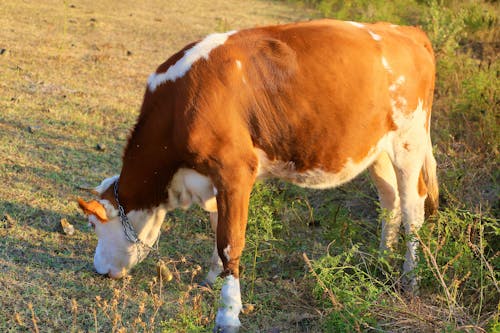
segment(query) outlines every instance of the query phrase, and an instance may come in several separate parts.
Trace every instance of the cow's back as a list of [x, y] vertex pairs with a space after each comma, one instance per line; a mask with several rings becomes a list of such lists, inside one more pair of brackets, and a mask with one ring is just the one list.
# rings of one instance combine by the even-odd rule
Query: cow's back
[[[269, 161], [287, 162], [294, 171], [304, 172], [318, 168], [329, 173], [339, 173], [349, 164], [368, 164], [367, 160], [388, 133], [397, 131], [396, 117], [414, 112], [420, 100], [429, 101], [433, 85], [434, 69], [432, 55], [426, 47], [427, 39], [416, 29], [383, 24], [368, 25], [328, 20], [245, 30], [235, 34], [222, 46], [214, 50], [208, 63], [210, 76], [205, 75], [207, 91], [201, 93], [205, 98], [208, 116], [204, 115], [200, 128], [210, 123], [208, 137], [218, 138], [227, 137], [227, 142], [239, 144], [240, 137], [248, 135], [254, 146]], [[207, 68], [200, 65], [197, 70], [203, 72]]]

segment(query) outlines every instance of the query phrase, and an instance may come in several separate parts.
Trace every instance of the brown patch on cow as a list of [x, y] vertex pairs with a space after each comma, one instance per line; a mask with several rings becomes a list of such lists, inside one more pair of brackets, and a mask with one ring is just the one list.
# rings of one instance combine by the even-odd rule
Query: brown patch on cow
[[405, 142], [403, 145], [403, 148], [408, 151], [409, 151], [409, 143]]
[[394, 121], [393, 117], [392, 110], [389, 112], [387, 112], [387, 116], [386, 121], [388, 130], [391, 131], [395, 131], [399, 128], [398, 127]]
[[418, 183], [418, 193], [421, 197], [425, 197], [423, 196], [427, 195], [427, 190], [428, 190], [425, 182], [424, 177], [422, 172], [421, 171], [419, 176]]

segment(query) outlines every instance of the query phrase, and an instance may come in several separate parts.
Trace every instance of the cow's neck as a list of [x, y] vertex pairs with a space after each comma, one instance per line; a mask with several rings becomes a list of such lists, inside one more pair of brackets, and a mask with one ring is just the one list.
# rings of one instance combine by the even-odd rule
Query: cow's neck
[[[151, 114], [144, 116], [145, 105], [136, 126], [130, 138], [123, 157], [123, 165], [120, 177], [119, 192], [120, 199], [127, 212], [132, 210], [153, 208], [166, 201], [167, 198], [166, 187], [170, 181], [177, 167], [173, 157], [176, 156], [172, 143], [165, 141], [166, 135], [171, 129], [168, 124], [170, 123], [166, 116], [161, 117]], [[155, 122], [148, 119], [158, 119]]]

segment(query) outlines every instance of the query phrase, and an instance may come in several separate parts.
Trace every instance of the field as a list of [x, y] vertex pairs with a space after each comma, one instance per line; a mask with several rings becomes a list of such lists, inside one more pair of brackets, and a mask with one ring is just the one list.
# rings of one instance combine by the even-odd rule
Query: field
[[[365, 173], [347, 186], [327, 191], [310, 191], [279, 182], [258, 183], [252, 195], [246, 249], [242, 262], [243, 332], [499, 332], [500, 276], [499, 178], [500, 38], [498, 3], [483, 1], [338, 1], [334, 0], [278, 1], [234, 1], [210, 0], [184, 1], [31, 1], [3, 0], [0, 5], [0, 259], [0, 332], [210, 332], [217, 311], [219, 285], [211, 289], [198, 287], [208, 269], [213, 240], [207, 214], [197, 208], [169, 213], [163, 226], [160, 252], [175, 278], [166, 284], [156, 278], [155, 259], [150, 258], [133, 270], [131, 276], [117, 282], [94, 274], [92, 262], [96, 239], [74, 199], [91, 196], [80, 188], [94, 186], [106, 177], [120, 172], [121, 152], [137, 116], [147, 76], [174, 51], [212, 32], [309, 19], [323, 16], [362, 21], [388, 20], [394, 23], [420, 25], [429, 34], [436, 52], [438, 70], [432, 128], [441, 192], [441, 211], [426, 224], [419, 236], [422, 246], [418, 271], [421, 278], [420, 296], [412, 299], [400, 291], [401, 253], [385, 259], [378, 256], [379, 224], [376, 191]], [[61, 227], [62, 218], [74, 225], [75, 233], [69, 236]]]

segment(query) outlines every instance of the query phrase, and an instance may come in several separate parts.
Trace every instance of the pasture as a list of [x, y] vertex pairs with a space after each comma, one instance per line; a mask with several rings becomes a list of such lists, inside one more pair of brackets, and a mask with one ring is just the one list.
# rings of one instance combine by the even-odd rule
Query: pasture
[[[418, 272], [422, 278], [419, 297], [411, 299], [401, 292], [400, 269], [402, 261], [400, 253], [385, 259], [378, 258], [379, 224], [376, 192], [367, 174], [340, 188], [324, 191], [306, 190], [280, 182], [259, 183], [252, 194], [246, 248], [242, 262], [242, 332], [497, 332], [500, 328], [499, 317], [500, 295], [498, 280], [500, 270], [499, 185], [499, 45], [498, 4], [482, 1], [352, 1], [234, 1], [210, 0], [184, 1], [27, 1], [4, 0], [0, 5], [0, 173], [0, 332], [210, 332], [217, 309], [220, 284], [211, 289], [198, 287], [206, 274], [213, 244], [208, 214], [197, 208], [167, 213], [159, 246], [162, 258], [174, 275], [171, 282], [159, 281], [152, 256], [134, 269], [131, 276], [117, 282], [97, 275], [91, 267], [96, 238], [76, 204], [77, 196], [90, 197], [82, 188], [98, 185], [101, 180], [120, 171], [122, 150], [137, 116], [148, 75], [170, 55], [188, 43], [213, 32], [327, 16], [360, 21], [388, 20], [400, 24], [420, 24], [434, 43], [438, 71], [433, 114], [432, 133], [441, 191], [441, 211], [426, 224], [419, 237], [422, 247]], [[61, 226], [61, 219], [73, 224], [75, 232], [68, 235]]]

